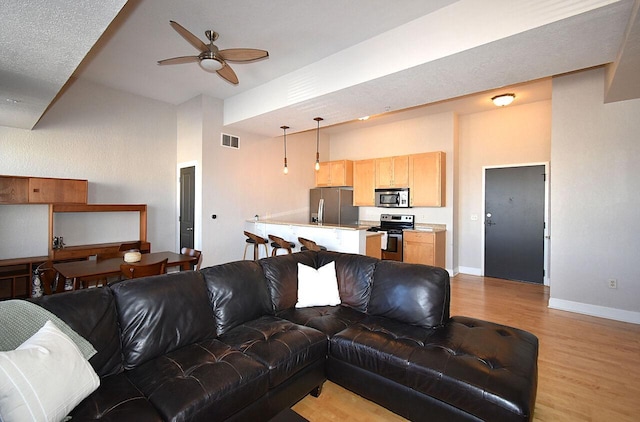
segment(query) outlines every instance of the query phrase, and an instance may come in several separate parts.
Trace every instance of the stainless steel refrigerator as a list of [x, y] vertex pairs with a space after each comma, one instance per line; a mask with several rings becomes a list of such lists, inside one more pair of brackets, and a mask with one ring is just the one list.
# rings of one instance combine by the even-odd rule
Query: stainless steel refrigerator
[[315, 188], [310, 190], [310, 223], [330, 224], [351, 225], [358, 225], [358, 207], [353, 206], [353, 190], [344, 188]]

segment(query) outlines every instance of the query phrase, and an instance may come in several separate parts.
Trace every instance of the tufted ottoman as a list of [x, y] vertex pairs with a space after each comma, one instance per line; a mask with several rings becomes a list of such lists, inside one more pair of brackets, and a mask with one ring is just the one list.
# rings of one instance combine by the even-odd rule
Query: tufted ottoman
[[412, 420], [463, 420], [524, 421], [531, 419], [536, 392], [538, 339], [530, 333], [513, 328], [465, 317], [453, 317], [444, 327], [431, 329], [414, 326], [379, 317], [370, 317], [337, 334], [331, 339], [328, 377], [368, 398], [406, 415]]

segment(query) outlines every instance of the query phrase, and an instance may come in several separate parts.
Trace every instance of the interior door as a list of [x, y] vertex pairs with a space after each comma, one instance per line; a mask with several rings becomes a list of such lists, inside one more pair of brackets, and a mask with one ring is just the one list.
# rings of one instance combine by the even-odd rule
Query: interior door
[[544, 253], [545, 165], [487, 169], [485, 170], [485, 276], [538, 283], [544, 283]]
[[194, 231], [195, 209], [195, 167], [180, 168], [180, 248], [186, 247], [190, 248], [194, 248]]

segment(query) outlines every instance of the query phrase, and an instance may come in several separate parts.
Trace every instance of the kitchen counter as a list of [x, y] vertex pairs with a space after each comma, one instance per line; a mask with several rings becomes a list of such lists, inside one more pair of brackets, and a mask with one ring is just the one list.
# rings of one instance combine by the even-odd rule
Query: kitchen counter
[[[300, 251], [301, 244], [298, 241], [298, 237], [306, 238], [314, 241], [319, 245], [325, 246], [328, 250], [338, 252], [362, 254], [367, 254], [367, 237], [375, 233], [366, 231], [373, 225], [363, 224], [355, 225], [319, 224], [281, 221], [279, 220], [246, 220], [245, 225], [245, 230], [268, 239], [268, 234], [278, 236], [288, 241], [295, 243], [294, 252]], [[259, 257], [264, 257], [264, 250], [261, 256]]]
[[302, 227], [306, 227], [325, 228], [330, 229], [353, 230], [365, 230], [377, 224], [357, 224], [359, 225], [345, 224], [342, 225], [338, 224], [329, 224], [307, 223], [290, 222], [286, 221], [274, 220], [269, 219], [267, 220], [245, 220], [249, 223], [254, 223], [261, 224], [259, 223], [274, 225], [295, 226]]

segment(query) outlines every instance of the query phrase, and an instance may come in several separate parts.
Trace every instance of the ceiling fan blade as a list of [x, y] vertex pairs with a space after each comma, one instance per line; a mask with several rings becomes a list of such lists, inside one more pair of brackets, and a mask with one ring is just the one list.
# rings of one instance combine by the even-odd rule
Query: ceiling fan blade
[[216, 71], [220, 76], [228, 81], [233, 84], [238, 84], [239, 82], [237, 77], [235, 73], [228, 64], [225, 64], [222, 68]]
[[269, 55], [268, 51], [258, 49], [242, 48], [234, 48], [232, 49], [227, 49], [218, 51], [218, 54], [222, 56], [226, 61], [237, 62], [244, 62], [256, 60], [263, 58], [270, 56]]
[[166, 59], [158, 61], [159, 66], [160, 65], [165, 65], [182, 64], [187, 63], [196, 62], [200, 61], [198, 56], [181, 56], [183, 57], [178, 57]]
[[170, 25], [187, 41], [198, 50], [201, 52], [206, 52], [210, 50], [207, 45], [197, 37], [190, 32], [175, 21], [170, 21]]

